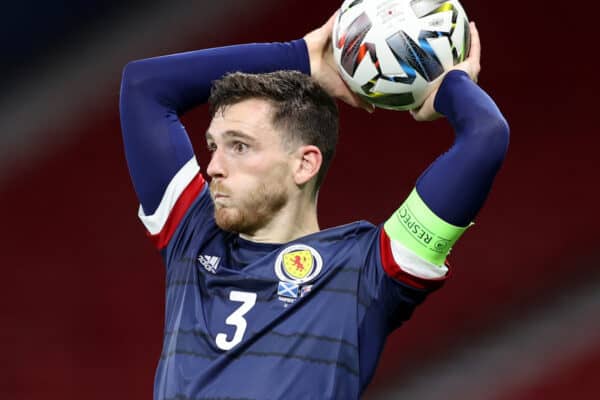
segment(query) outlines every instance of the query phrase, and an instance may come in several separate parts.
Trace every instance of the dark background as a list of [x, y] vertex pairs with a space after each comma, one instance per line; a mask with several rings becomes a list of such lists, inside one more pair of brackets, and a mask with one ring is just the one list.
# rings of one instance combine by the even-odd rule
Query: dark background
[[[160, 2], [75, 1], [10, 3], [3, 11], [0, 111], [1, 136], [0, 195], [3, 286], [0, 373], [0, 397], [8, 399], [151, 399], [154, 370], [161, 351], [164, 298], [163, 266], [136, 217], [137, 201], [131, 187], [120, 140], [118, 96], [121, 69], [126, 62], [137, 58], [234, 43], [296, 39], [324, 22], [341, 2], [308, 0], [301, 2], [263, 0], [254, 2], [225, 1], [216, 5], [182, 1]], [[576, 4], [506, 1], [502, 3], [466, 1], [461, 3], [478, 26], [483, 44], [481, 86], [494, 98], [512, 126], [509, 154], [486, 204], [473, 226], [452, 250], [452, 278], [420, 308], [410, 322], [391, 336], [366, 399], [392, 393], [461, 349], [467, 349], [522, 320], [533, 320], [559, 297], [568, 301], [600, 281], [598, 270], [598, 128], [596, 123], [598, 82], [592, 1]], [[320, 197], [319, 210], [322, 229], [361, 218], [377, 223], [386, 219], [409, 193], [421, 172], [453, 142], [448, 122], [417, 123], [406, 113], [378, 110], [372, 115], [341, 105], [341, 139], [337, 155]], [[523, 384], [523, 374], [509, 370], [495, 371], [510, 383], [482, 399], [595, 398], [594, 378], [600, 373], [600, 342], [586, 337], [585, 351], [572, 349], [573, 338], [583, 325], [566, 325], [566, 332]], [[207, 159], [201, 138], [208, 123], [207, 110], [201, 107], [184, 117], [203, 166]], [[524, 345], [510, 363], [516, 367], [533, 357], [533, 350]], [[195, 14], [197, 21], [165, 24], [177, 8], [177, 15]], [[588, 326], [598, 328], [598, 307], [582, 317]], [[556, 314], [557, 320], [576, 311], [576, 300]], [[126, 36], [145, 44], [123, 50]], [[149, 13], [166, 25], [144, 22]], [[468, 386], [471, 378], [460, 374], [456, 378]], [[468, 370], [468, 364], [456, 364], [456, 368]], [[540, 341], [550, 337], [540, 330]]]

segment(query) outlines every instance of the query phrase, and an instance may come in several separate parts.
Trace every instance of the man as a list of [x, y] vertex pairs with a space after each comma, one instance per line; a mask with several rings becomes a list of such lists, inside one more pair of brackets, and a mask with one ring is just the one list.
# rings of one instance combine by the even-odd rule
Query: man
[[[418, 180], [414, 191], [385, 224], [375, 226], [364, 221], [320, 231], [316, 214], [317, 193], [334, 152], [337, 139], [337, 108], [331, 96], [371, 111], [369, 107], [348, 90], [337, 73], [328, 48], [333, 19], [297, 42], [254, 44], [204, 50], [132, 62], [124, 70], [120, 104], [124, 144], [132, 179], [141, 204], [139, 215], [166, 263], [167, 273], [166, 317], [163, 350], [156, 374], [154, 399], [357, 399], [372, 377], [386, 336], [405, 321], [430, 292], [441, 286], [447, 273], [445, 257], [481, 207], [505, 155], [508, 142], [508, 125], [491, 99], [474, 82], [478, 74], [480, 48], [477, 30], [471, 25], [472, 41], [470, 57], [445, 76], [442, 84], [413, 115], [418, 120], [432, 120], [444, 113], [455, 129], [456, 140], [451, 149], [436, 160]], [[213, 117], [205, 137], [212, 156], [206, 171], [211, 179], [210, 187], [201, 174], [179, 114], [209, 100]], [[393, 171], [384, 179], [393, 185]]]

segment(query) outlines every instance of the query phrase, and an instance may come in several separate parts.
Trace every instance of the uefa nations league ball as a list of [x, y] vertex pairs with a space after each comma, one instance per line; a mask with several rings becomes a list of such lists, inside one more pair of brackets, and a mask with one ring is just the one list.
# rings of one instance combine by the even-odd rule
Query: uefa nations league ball
[[345, 0], [340, 9], [333, 28], [332, 39], [334, 58], [341, 75], [350, 88], [362, 98], [377, 107], [396, 110], [408, 110], [420, 107], [437, 81], [441, 79], [447, 70], [465, 59], [470, 47], [469, 19], [458, 0]]

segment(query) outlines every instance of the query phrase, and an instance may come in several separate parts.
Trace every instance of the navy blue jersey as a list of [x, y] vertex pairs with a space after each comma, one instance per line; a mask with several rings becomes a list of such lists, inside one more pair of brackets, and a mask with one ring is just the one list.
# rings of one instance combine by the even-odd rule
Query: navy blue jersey
[[423, 282], [431, 289], [439, 285], [443, 280], [420, 280], [403, 273], [389, 252], [389, 239], [382, 228], [366, 222], [358, 222], [318, 232], [284, 244], [266, 244], [247, 241], [235, 234], [221, 230], [215, 223], [213, 204], [203, 177], [198, 172], [197, 162], [193, 158], [173, 179], [156, 214], [147, 217], [140, 208], [140, 216], [160, 250], [167, 269], [167, 293], [164, 343], [155, 383], [155, 399], [202, 399], [207, 398], [254, 399], [356, 399], [371, 378], [387, 334], [410, 317], [415, 306], [422, 302], [427, 292]]

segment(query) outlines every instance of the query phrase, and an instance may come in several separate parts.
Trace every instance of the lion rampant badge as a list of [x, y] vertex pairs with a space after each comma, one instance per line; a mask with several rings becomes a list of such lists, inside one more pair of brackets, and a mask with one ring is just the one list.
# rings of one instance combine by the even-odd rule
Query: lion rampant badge
[[322, 267], [322, 259], [319, 253], [311, 247], [306, 245], [299, 244], [286, 247], [278, 256], [275, 265], [275, 272], [280, 281], [297, 283], [297, 284], [309, 282], [318, 276]]

